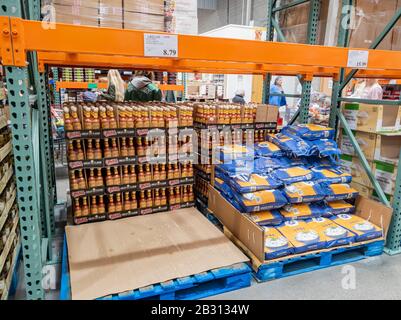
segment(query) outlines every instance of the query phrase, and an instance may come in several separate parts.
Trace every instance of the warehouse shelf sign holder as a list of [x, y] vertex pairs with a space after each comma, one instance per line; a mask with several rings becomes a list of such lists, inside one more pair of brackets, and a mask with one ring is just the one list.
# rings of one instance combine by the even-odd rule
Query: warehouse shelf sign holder
[[[5, 67], [11, 113], [11, 117], [22, 241], [27, 299], [44, 299], [44, 291], [41, 285], [43, 266], [52, 261], [50, 249], [54, 228], [54, 169], [51, 144], [48, 89], [46, 76], [48, 67], [73, 65], [122, 68], [135, 65], [139, 68], [183, 72], [263, 74], [270, 73], [286, 75], [298, 75], [310, 79], [314, 76], [337, 78], [342, 68], [347, 68], [349, 50], [345, 48], [316, 46], [297, 44], [214, 38], [185, 35], [177, 35], [179, 57], [172, 58], [144, 57], [144, 32], [139, 31], [56, 24], [56, 29], [44, 29], [39, 19], [39, 1], [25, 1], [25, 10], [21, 9], [19, 1], [0, 0], [0, 52], [2, 63]], [[388, 79], [401, 78], [401, 52], [367, 50], [369, 54], [369, 62], [363, 74], [367, 77], [378, 77], [379, 74]], [[401, 217], [401, 201], [396, 200], [393, 224], [399, 225]], [[38, 98], [35, 106], [31, 107], [29, 103], [29, 86], [34, 88]], [[397, 192], [399, 200], [401, 182], [398, 178]], [[398, 236], [396, 227], [389, 231]], [[28, 13], [27, 18], [32, 20], [23, 19], [23, 13]]]

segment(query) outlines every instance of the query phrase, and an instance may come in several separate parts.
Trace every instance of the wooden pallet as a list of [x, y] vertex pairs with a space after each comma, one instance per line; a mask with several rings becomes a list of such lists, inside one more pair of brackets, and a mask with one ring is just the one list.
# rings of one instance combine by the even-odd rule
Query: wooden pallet
[[[250, 267], [245, 263], [240, 263], [231, 266], [219, 268], [181, 278], [179, 278], [137, 289], [102, 297], [96, 300], [190, 300], [203, 298], [214, 295], [251, 286], [252, 273]], [[60, 300], [67, 300], [71, 299], [70, 277], [68, 267], [68, 258], [66, 241], [64, 241], [62, 261], [62, 269], [60, 295]]]
[[345, 264], [353, 262], [370, 257], [383, 254], [385, 240], [381, 238], [359, 243], [354, 243], [350, 245], [299, 254], [292, 255], [262, 262], [248, 249], [226, 228], [224, 228], [225, 235], [239, 247], [251, 260], [251, 266], [253, 270], [253, 274], [257, 281], [263, 282], [304, 273], [333, 266]]

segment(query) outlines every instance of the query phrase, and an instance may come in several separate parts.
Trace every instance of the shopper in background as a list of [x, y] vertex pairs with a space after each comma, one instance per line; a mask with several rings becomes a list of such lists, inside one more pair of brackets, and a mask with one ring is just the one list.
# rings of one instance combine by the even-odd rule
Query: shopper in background
[[281, 107], [287, 105], [286, 97], [284, 96], [272, 96], [272, 94], [284, 94], [283, 83], [283, 77], [278, 77], [277, 76], [274, 82], [275, 83], [270, 86], [270, 93], [269, 104], [272, 105]]
[[108, 71], [107, 80], [108, 84], [107, 93], [102, 94], [101, 96], [107, 100], [117, 102], [123, 102], [124, 100], [125, 87], [125, 83], [123, 79], [122, 79], [119, 71], [114, 69], [112, 69]]
[[139, 101], [143, 102], [152, 101], [161, 101], [162, 97], [161, 91], [156, 85], [152, 83], [154, 77], [153, 72], [139, 70], [135, 72], [133, 79], [129, 82], [128, 87], [125, 93], [125, 101]]
[[244, 104], [246, 103], [244, 98], [245, 94], [245, 91], [242, 89], [238, 89], [235, 94], [234, 98], [232, 100], [233, 103]]
[[366, 81], [366, 85], [363, 91], [362, 95], [362, 99], [377, 100], [382, 100], [383, 98], [383, 90], [379, 83], [377, 79], [367, 79]]
[[365, 89], [366, 85], [366, 83], [365, 79], [361, 79], [359, 77], [351, 87], [352, 94], [349, 96], [352, 98], [361, 98]]

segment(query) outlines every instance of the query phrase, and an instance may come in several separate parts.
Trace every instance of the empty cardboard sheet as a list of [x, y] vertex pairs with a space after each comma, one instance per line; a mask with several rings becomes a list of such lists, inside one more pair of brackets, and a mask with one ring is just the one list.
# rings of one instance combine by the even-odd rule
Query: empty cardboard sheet
[[72, 299], [93, 299], [112, 294], [126, 291], [177, 278], [191, 275], [213, 269], [247, 261], [247, 257], [237, 248], [213, 225], [201, 214], [196, 209], [190, 208], [170, 212], [78, 226], [70, 226], [66, 228]]

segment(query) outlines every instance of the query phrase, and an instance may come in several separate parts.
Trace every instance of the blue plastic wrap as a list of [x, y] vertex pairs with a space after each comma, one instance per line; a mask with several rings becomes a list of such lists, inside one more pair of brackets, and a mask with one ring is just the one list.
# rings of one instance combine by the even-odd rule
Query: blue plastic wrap
[[254, 173], [250, 174], [240, 174], [233, 176], [230, 180], [230, 184], [237, 192], [242, 193], [246, 193], [264, 190], [268, 190], [280, 188], [283, 184], [282, 182], [276, 179], [270, 175], [266, 175]]
[[283, 156], [283, 153], [279, 147], [271, 142], [267, 141], [266, 141], [255, 144], [255, 152], [257, 156], [270, 157], [279, 157]]
[[297, 166], [295, 167], [279, 169], [275, 170], [272, 174], [274, 177], [282, 181], [286, 184], [290, 184], [303, 181], [308, 181], [313, 179], [313, 172], [310, 170], [302, 166]]
[[297, 136], [305, 140], [331, 139], [334, 139], [335, 130], [331, 128], [326, 127], [314, 124], [300, 124], [296, 125], [290, 125], [285, 127], [280, 131], [284, 134], [292, 135]]
[[340, 167], [339, 167], [318, 166], [320, 167], [315, 167], [311, 169], [313, 172], [314, 176], [314, 180], [319, 183], [335, 184], [342, 183], [350, 183], [352, 180], [352, 175], [343, 171], [342, 171]]

